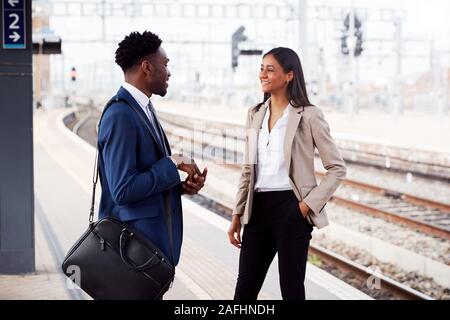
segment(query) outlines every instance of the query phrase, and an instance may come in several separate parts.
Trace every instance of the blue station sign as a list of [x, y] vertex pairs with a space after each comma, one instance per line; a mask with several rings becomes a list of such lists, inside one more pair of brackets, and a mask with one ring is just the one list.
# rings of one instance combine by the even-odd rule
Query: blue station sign
[[25, 0], [2, 0], [3, 28], [3, 49], [24, 49], [26, 48], [25, 5]]

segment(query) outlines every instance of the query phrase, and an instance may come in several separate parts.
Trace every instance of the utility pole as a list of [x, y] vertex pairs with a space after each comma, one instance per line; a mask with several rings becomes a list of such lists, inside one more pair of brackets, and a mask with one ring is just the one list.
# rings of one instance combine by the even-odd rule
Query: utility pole
[[101, 15], [100, 13], [101, 21], [101, 31], [102, 33], [101, 38], [103, 42], [104, 42], [106, 38], [105, 23], [105, 17], [106, 5], [106, 1], [104, 0], [102, 0], [101, 5]]
[[446, 80], [445, 82], [446, 74], [443, 72], [447, 70], [441, 67], [441, 55], [439, 51], [434, 50], [434, 45], [432, 45], [432, 49], [430, 54], [431, 58], [431, 65], [430, 72], [432, 91], [433, 100], [437, 107], [437, 112], [438, 116], [442, 119], [447, 115], [447, 98], [445, 92], [445, 88]]
[[306, 74], [310, 74], [309, 59], [308, 48], [309, 50], [308, 35], [308, 0], [298, 0], [298, 35], [299, 33], [298, 39], [299, 43], [298, 48], [298, 53], [300, 57], [303, 69]]
[[396, 16], [394, 20], [395, 32], [395, 51], [396, 71], [394, 77], [394, 83], [392, 95], [393, 99], [392, 104], [393, 102], [393, 111], [395, 116], [401, 115], [403, 112], [403, 103], [402, 80], [402, 20], [400, 16]]
[[319, 57], [320, 73], [319, 77], [320, 77], [318, 89], [319, 90], [318, 94], [320, 101], [320, 103], [324, 103], [326, 101], [327, 95], [327, 79], [326, 68], [325, 55], [325, 51], [324, 53], [325, 47], [323, 46], [322, 45], [319, 49]]

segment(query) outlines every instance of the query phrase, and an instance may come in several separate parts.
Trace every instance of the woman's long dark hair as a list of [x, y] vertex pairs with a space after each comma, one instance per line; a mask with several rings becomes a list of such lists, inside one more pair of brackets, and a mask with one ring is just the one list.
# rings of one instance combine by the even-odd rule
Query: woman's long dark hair
[[[272, 55], [282, 67], [285, 73], [293, 71], [293, 79], [289, 83], [287, 89], [288, 99], [291, 105], [297, 108], [303, 106], [312, 106], [308, 98], [303, 72], [302, 66], [299, 57], [293, 49], [282, 47], [278, 47], [272, 49], [264, 54], [263, 58], [268, 55]], [[264, 93], [264, 97], [263, 102], [257, 105], [257, 109], [267, 101], [270, 96], [270, 93]]]

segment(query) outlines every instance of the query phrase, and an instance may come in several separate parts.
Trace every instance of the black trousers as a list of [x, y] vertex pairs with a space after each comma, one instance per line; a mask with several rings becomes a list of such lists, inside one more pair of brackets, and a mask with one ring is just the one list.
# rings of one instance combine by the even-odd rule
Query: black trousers
[[256, 300], [262, 286], [269, 267], [276, 253], [278, 253], [278, 262], [281, 292], [283, 300], [305, 300], [304, 282], [309, 244], [313, 227], [302, 215], [298, 206], [299, 202], [293, 191], [274, 191], [272, 192], [257, 192], [254, 196], [252, 213], [249, 223], [244, 227], [239, 264], [239, 271], [234, 300]]

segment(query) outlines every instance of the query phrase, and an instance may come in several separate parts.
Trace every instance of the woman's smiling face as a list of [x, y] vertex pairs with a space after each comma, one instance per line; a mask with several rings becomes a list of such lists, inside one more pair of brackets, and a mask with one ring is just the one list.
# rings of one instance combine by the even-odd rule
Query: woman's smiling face
[[265, 93], [283, 92], [286, 90], [288, 83], [292, 78], [292, 72], [285, 73], [283, 69], [273, 55], [269, 54], [264, 57], [262, 62], [259, 76], [261, 83], [262, 87], [262, 91]]

